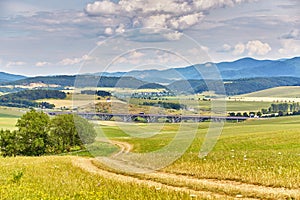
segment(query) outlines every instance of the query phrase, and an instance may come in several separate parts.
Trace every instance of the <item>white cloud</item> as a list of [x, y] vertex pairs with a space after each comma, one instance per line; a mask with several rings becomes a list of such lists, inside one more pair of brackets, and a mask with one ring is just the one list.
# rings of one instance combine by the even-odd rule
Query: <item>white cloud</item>
[[125, 25], [124, 24], [120, 24], [116, 29], [115, 32], [117, 33], [121, 33], [125, 32]]
[[287, 55], [298, 56], [300, 55], [300, 40], [295, 40], [289, 39], [287, 40], [283, 40], [281, 41], [282, 47], [277, 51], [281, 54]]
[[200, 47], [203, 51], [208, 52], [209, 50], [210, 49], [206, 46], [202, 46], [204, 45], [200, 46]]
[[133, 51], [129, 56], [130, 59], [135, 59], [143, 57], [145, 54], [141, 52], [135, 51]]
[[246, 48], [244, 44], [243, 43], [240, 43], [236, 44], [233, 51], [233, 55], [238, 55], [236, 56], [243, 54], [245, 52], [245, 48]]
[[22, 66], [26, 64], [25, 62], [19, 61], [9, 61], [11, 62], [7, 62], [5, 66], [6, 68], [18, 66]]
[[[212, 0], [208, 1], [200, 0], [190, 0], [188, 1], [178, 0], [122, 0], [118, 1], [108, 0], [98, 1], [87, 4], [85, 11], [88, 15], [95, 16], [104, 16], [116, 24], [111, 23], [111, 29], [105, 29], [104, 34], [109, 35], [116, 33], [121, 33], [125, 31], [125, 29], [129, 29], [137, 27], [140, 28], [165, 28], [177, 31], [183, 31], [190, 28], [195, 25], [199, 24], [203, 19], [208, 11], [220, 7], [233, 6], [244, 2], [253, 1], [251, 0]], [[176, 39], [176, 37], [167, 37], [165, 38], [172, 40]], [[126, 26], [124, 23], [124, 19], [126, 19]], [[177, 34], [177, 38], [179, 38], [179, 34]]]
[[95, 2], [91, 4], [87, 4], [86, 8], [86, 12], [92, 15], [112, 14], [116, 14], [118, 7], [114, 3], [107, 0], [103, 0], [105, 1], [95, 1]]
[[196, 14], [192, 14], [186, 15], [176, 18], [171, 19], [170, 23], [171, 25], [170, 27], [176, 30], [183, 30], [188, 28], [198, 23], [203, 19], [204, 15], [201, 13], [194, 13]]
[[260, 56], [268, 54], [272, 49], [268, 43], [264, 43], [258, 40], [252, 40], [254, 41], [249, 41], [246, 46], [246, 48], [248, 51], [248, 55], [252, 56], [254, 55], [258, 55]]
[[183, 35], [183, 33], [176, 31], [175, 32], [171, 32], [163, 34], [164, 37], [169, 40], [179, 40]]
[[227, 52], [228, 52], [232, 50], [232, 46], [228, 45], [229, 44], [224, 44], [222, 47], [222, 51]]
[[58, 63], [58, 64], [66, 66], [69, 65], [74, 65], [85, 61], [92, 60], [92, 58], [90, 56], [86, 55], [83, 56], [79, 58], [66, 58], [64, 59], [59, 62]]
[[167, 21], [170, 17], [170, 15], [160, 14], [162, 15], [157, 15], [149, 16], [148, 18], [144, 18], [143, 23], [145, 27], [158, 28], [167, 28]]
[[46, 66], [52, 64], [48, 62], [37, 62], [35, 65], [35, 66], [40, 67]]
[[114, 31], [111, 27], [107, 27], [104, 32], [106, 35], [111, 35], [115, 32]]
[[268, 54], [272, 49], [268, 43], [265, 43], [259, 40], [251, 40], [246, 43], [245, 44], [240, 42], [241, 43], [236, 44], [233, 49], [230, 45], [226, 44], [224, 44], [222, 48], [221, 52], [228, 52], [232, 51], [232, 54], [236, 56], [239, 56], [245, 53], [246, 53], [250, 56], [256, 56], [254, 55], [262, 56]]

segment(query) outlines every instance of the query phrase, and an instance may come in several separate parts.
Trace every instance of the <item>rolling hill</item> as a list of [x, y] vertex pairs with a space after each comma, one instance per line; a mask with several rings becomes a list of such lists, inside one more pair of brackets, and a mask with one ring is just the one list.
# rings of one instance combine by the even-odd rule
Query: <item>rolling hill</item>
[[287, 76], [300, 77], [300, 57], [296, 57], [289, 59], [284, 59], [272, 61], [273, 60], [258, 60], [251, 58], [244, 58], [231, 62], [209, 63], [200, 64], [193, 66], [189, 66], [180, 68], [176, 68], [163, 70], [138, 70], [126, 72], [122, 72], [110, 73], [106, 72], [102, 73], [97, 73], [94, 75], [101, 76], [110, 76], [114, 77], [129, 76], [134, 77], [141, 80], [165, 84], [173, 82], [179, 80], [198, 80], [203, 78], [198, 71], [207, 73], [211, 70], [208, 66], [212, 64], [215, 64], [219, 71], [223, 79], [239, 79], [243, 78], [266, 77], [278, 77]]
[[0, 83], [8, 82], [13, 81], [14, 81], [26, 78], [25, 76], [11, 74], [3, 72], [0, 72]]
[[33, 83], [42, 83], [48, 85], [57, 85], [62, 88], [65, 87], [71, 87], [75, 85], [77, 87], [109, 87], [132, 88], [149, 88], [153, 89], [160, 88], [165, 88], [164, 86], [157, 84], [151, 84], [147, 82], [131, 77], [103, 77], [99, 78], [98, 76], [89, 75], [85, 75], [73, 76], [62, 75], [58, 76], [49, 76], [33, 77], [19, 80], [15, 81], [2, 83], [1, 85], [29, 85]]
[[268, 89], [255, 92], [242, 95], [239, 96], [243, 97], [275, 97], [292, 98], [300, 98], [300, 86], [280, 86], [282, 87], [277, 87]]
[[[265, 78], [251, 78], [232, 80], [226, 80], [224, 86], [227, 95], [231, 96], [233, 95], [237, 95], [249, 93], [276, 87], [285, 86], [296, 86], [300, 85], [300, 78], [294, 77], [269, 77]], [[168, 85], [168, 88], [179, 93], [201, 93], [208, 90], [206, 83], [202, 80], [194, 80], [184, 81], [180, 80], [172, 83], [173, 84]]]

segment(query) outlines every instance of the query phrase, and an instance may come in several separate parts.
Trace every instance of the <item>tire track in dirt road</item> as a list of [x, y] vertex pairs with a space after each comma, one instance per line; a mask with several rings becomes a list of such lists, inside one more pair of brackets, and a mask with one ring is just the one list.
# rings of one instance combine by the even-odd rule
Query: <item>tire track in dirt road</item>
[[[241, 199], [290, 199], [288, 198], [300, 199], [300, 190], [296, 189], [276, 188], [251, 184], [227, 180], [205, 179], [200, 179], [189, 176], [175, 174], [162, 172], [155, 172], [147, 174], [144, 177], [117, 173], [109, 170], [101, 169], [92, 163], [98, 160], [77, 157], [73, 159], [73, 164], [88, 172], [101, 175], [101, 176], [123, 182], [133, 182], [150, 186], [150, 187], [163, 188], [169, 189], [169, 190], [185, 192], [190, 194], [194, 194], [200, 197], [210, 197], [220, 199], [234, 199], [238, 197]], [[120, 147], [120, 151], [112, 156], [112, 158], [124, 153], [125, 154], [131, 151], [133, 148], [131, 144], [125, 142], [115, 141], [110, 141], [111, 143]], [[243, 196], [248, 196], [248, 198], [243, 198]]]
[[92, 162], [93, 159], [82, 158], [78, 157], [79, 158], [74, 158], [72, 161], [74, 165], [84, 170], [94, 174], [97, 174], [105, 178], [111, 179], [125, 183], [135, 183], [148, 186], [150, 187], [154, 187], [158, 190], [163, 189], [174, 190], [172, 191], [183, 192], [188, 193], [192, 195], [196, 195], [200, 197], [208, 197], [220, 199], [232, 199], [225, 195], [218, 194], [212, 193], [214, 192], [198, 191], [194, 190], [183, 187], [179, 187], [171, 186], [155, 181], [149, 180], [145, 180], [130, 176], [124, 175], [119, 174], [103, 170], [95, 166]]

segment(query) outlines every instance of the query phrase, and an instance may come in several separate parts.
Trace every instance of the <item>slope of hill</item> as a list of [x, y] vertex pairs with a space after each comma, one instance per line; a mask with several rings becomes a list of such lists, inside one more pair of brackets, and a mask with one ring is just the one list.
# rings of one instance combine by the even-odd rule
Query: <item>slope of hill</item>
[[280, 86], [282, 87], [277, 87], [268, 89], [255, 92], [242, 95], [239, 96], [243, 97], [275, 97], [292, 98], [300, 98], [300, 86]]
[[[225, 86], [226, 94], [229, 95], [237, 95], [249, 93], [257, 91], [276, 87], [283, 86], [293, 86], [300, 85], [300, 78], [294, 77], [270, 77], [266, 78], [254, 78], [240, 79], [228, 81], [225, 81], [224, 88]], [[207, 86], [203, 80], [191, 80], [187, 81], [178, 81], [174, 82], [167, 87], [169, 88], [176, 91], [180, 93], [201, 93], [208, 90]]]
[[7, 94], [0, 97], [0, 106], [15, 107], [28, 108], [33, 107], [37, 107], [52, 108], [55, 106], [45, 102], [40, 102], [38, 103], [33, 100], [44, 99], [62, 99], [66, 98], [66, 94], [63, 92], [55, 90], [24, 90], [26, 91], [22, 91], [14, 93]]
[[3, 72], [0, 72], [0, 83], [8, 82], [13, 81], [14, 81], [26, 78], [25, 76], [11, 74]]
[[100, 87], [109, 87], [132, 88], [141, 88], [139, 87], [148, 88], [164, 88], [164, 86], [157, 84], [149, 84], [148, 82], [142, 81], [132, 77], [101, 77], [99, 80], [99, 77], [90, 75], [70, 76], [64, 75], [60, 75], [62, 76], [50, 76], [36, 77], [28, 78], [11, 82], [3, 83], [0, 85], [29, 85], [33, 83], [41, 83], [49, 85], [58, 85], [61, 87], [73, 86], [75, 85], [78, 87], [91, 87], [95, 86]]
[[138, 70], [126, 72], [104, 73], [96, 73], [96, 75], [111, 76], [117, 77], [126, 76], [131, 76], [141, 80], [154, 82], [161, 83], [170, 83], [176, 80], [187, 80], [194, 79], [198, 80], [203, 78], [199, 72], [210, 72], [207, 70], [211, 70], [207, 66], [211, 64], [215, 64], [220, 72], [223, 79], [239, 79], [243, 78], [266, 77], [274, 77], [289, 76], [300, 77], [300, 57], [296, 57], [291, 59], [277, 60], [274, 61], [270, 60], [258, 60], [251, 58], [245, 58], [230, 62], [210, 63], [200, 64], [193, 66], [189, 66], [180, 68], [176, 68], [163, 70]]

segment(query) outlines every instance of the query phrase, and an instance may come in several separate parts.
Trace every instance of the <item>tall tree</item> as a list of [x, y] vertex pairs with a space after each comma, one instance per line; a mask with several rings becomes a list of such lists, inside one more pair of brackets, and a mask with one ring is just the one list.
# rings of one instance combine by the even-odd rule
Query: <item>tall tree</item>
[[50, 130], [50, 134], [53, 139], [57, 145], [57, 147], [59, 151], [68, 150], [72, 147], [77, 146], [81, 146], [85, 144], [93, 143], [95, 139], [96, 135], [93, 125], [89, 123], [86, 119], [80, 118], [82, 117], [75, 115], [66, 114], [62, 115], [59, 115], [55, 117], [51, 120]]
[[20, 142], [21, 148], [20, 146], [21, 154], [23, 155], [34, 156], [38, 156], [46, 153], [49, 137], [48, 132], [50, 119], [48, 115], [42, 112], [38, 112], [34, 110], [31, 110], [22, 116], [17, 122], [16, 126], [18, 129], [19, 134], [20, 138]]

